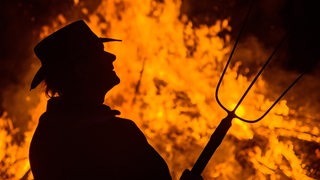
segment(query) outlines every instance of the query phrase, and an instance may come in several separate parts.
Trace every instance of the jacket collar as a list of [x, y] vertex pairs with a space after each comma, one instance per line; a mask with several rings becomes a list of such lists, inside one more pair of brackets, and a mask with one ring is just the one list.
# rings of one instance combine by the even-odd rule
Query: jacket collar
[[101, 114], [101, 113], [105, 115], [112, 116], [120, 115], [120, 111], [116, 110], [112, 110], [109, 106], [102, 104], [79, 103], [67, 101], [62, 98], [58, 97], [53, 97], [48, 100], [47, 107], [47, 112], [50, 113], [60, 114], [61, 113], [67, 114], [71, 113], [84, 114], [82, 115], [89, 114], [97, 114], [97, 115]]

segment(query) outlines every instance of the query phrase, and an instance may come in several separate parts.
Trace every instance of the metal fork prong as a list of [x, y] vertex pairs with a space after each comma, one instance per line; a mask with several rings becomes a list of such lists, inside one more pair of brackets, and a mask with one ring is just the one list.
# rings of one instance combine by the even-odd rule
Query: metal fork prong
[[243, 32], [245, 28], [248, 21], [249, 15], [252, 9], [254, 0], [253, 2], [252, 0], [251, 2], [248, 10], [241, 28], [237, 37], [234, 45], [230, 54], [227, 62], [221, 75], [216, 88], [215, 95], [216, 100], [220, 107], [222, 107], [225, 111], [230, 112], [221, 102], [219, 99], [218, 92], [224, 76], [232, 58], [235, 51], [236, 47]]
[[280, 42], [274, 50], [260, 70], [255, 77], [240, 99], [237, 104], [232, 111], [235, 112], [246, 96], [252, 87], [255, 83], [256, 81], [263, 71], [267, 66], [272, 59], [275, 54], [281, 46], [284, 41], [286, 40], [286, 35]]
[[236, 118], [240, 119], [242, 121], [249, 123], [254, 123], [259, 121], [263, 119], [273, 108], [282, 98], [299, 80], [303, 77], [306, 72], [304, 72], [300, 74], [291, 84], [278, 98], [268, 109], [262, 116], [257, 119], [253, 120], [249, 120], [236, 116]]

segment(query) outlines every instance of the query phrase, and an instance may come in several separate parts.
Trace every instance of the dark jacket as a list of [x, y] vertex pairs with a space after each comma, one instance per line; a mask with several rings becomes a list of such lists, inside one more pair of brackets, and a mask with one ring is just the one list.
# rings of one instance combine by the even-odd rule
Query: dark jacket
[[119, 112], [111, 109], [108, 106], [102, 105], [94, 107], [90, 106], [82, 106], [77, 104], [65, 103], [56, 98], [52, 98], [48, 103], [47, 110], [40, 118], [38, 126], [34, 134], [31, 144], [29, 157], [32, 172], [36, 180], [83, 179], [93, 180], [100, 179], [151, 179], [149, 180], [158, 179], [165, 180], [171, 178], [166, 162], [164, 160], [147, 141], [144, 135], [135, 124], [133, 121], [116, 117]]

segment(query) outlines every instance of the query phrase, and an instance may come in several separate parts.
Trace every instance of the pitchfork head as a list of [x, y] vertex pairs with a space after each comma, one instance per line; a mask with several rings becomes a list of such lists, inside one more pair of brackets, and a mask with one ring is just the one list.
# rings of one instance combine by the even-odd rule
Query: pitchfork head
[[218, 83], [216, 90], [215, 96], [218, 103], [220, 107], [222, 107], [228, 114], [231, 118], [237, 118], [241, 120], [242, 121], [249, 123], [254, 123], [259, 121], [265, 117], [270, 111], [280, 100], [298, 81], [305, 73], [305, 72], [299, 75], [291, 84], [276, 100], [267, 110], [262, 116], [256, 119], [250, 120], [242, 118], [235, 114], [235, 112], [249, 91], [263, 71], [269, 63], [275, 54], [282, 44], [287, 38], [287, 36], [284, 37], [276, 47], [267, 60], [255, 77], [240, 99], [236, 105], [233, 109], [234, 110], [228, 110], [221, 102], [218, 95], [220, 86], [227, 69], [229, 65], [237, 45], [242, 34], [244, 30], [246, 24], [252, 7], [252, 2], [251, 5], [245, 17], [245, 19], [231, 52]]

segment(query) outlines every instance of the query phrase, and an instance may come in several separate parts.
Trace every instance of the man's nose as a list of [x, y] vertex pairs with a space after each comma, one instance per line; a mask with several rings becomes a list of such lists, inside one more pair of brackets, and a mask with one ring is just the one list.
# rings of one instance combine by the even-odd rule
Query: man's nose
[[116, 60], [116, 56], [113, 54], [105, 51], [104, 54], [105, 58], [108, 60], [112, 61], [112, 62]]

